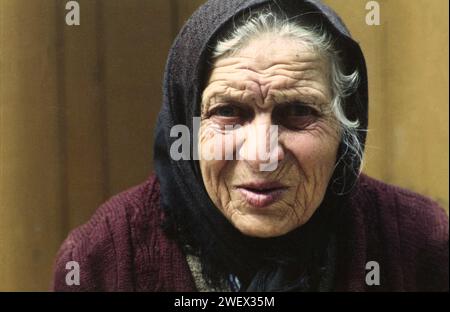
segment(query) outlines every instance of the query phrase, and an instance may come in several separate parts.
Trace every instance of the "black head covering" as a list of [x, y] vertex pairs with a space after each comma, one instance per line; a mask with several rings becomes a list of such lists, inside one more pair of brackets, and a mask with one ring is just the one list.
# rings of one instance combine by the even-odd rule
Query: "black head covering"
[[[346, 101], [344, 111], [350, 120], [358, 119], [360, 124], [359, 138], [364, 145], [368, 119], [368, 97], [366, 68], [363, 53], [335, 12], [317, 0], [210, 0], [200, 7], [187, 22], [178, 35], [170, 51], [165, 71], [163, 90], [163, 101], [156, 128], [154, 151], [154, 162], [161, 189], [161, 205], [167, 217], [166, 229], [186, 251], [200, 256], [205, 277], [213, 283], [230, 273], [237, 275], [249, 290], [300, 290], [317, 288], [318, 281], [314, 279], [322, 262], [317, 259], [323, 257], [333, 228], [332, 224], [345, 204], [345, 196], [337, 196], [330, 184], [324, 200], [311, 219], [303, 226], [281, 237], [266, 239], [247, 237], [234, 228], [214, 205], [206, 192], [197, 161], [192, 160], [193, 116], [200, 116], [201, 97], [210, 69], [211, 50], [219, 38], [232, 27], [233, 21], [255, 9], [269, 6], [273, 10], [278, 10], [289, 17], [298, 19], [303, 24], [322, 25], [334, 36], [335, 46], [341, 53], [345, 66], [345, 71], [349, 73], [358, 70], [360, 77], [358, 88]], [[170, 129], [177, 124], [189, 126], [191, 136], [190, 160], [173, 160], [170, 156], [170, 146], [178, 138], [170, 137]], [[344, 188], [355, 183], [360, 164], [346, 159], [337, 166], [331, 182], [345, 181]], [[285, 275], [300, 277], [293, 281], [286, 281]], [[342, 156], [344, 149], [342, 142], [337, 157]], [[280, 271], [280, 265], [289, 264], [288, 269]], [[311, 279], [305, 284], [305, 276]]]

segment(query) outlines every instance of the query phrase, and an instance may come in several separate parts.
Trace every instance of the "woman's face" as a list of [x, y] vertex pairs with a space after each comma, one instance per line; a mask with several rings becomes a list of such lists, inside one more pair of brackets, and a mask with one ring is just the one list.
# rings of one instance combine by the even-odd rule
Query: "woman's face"
[[200, 167], [207, 192], [216, 206], [232, 224], [244, 234], [257, 237], [273, 237], [282, 235], [306, 223], [311, 217], [322, 201], [335, 166], [337, 150], [340, 139], [339, 128], [330, 108], [331, 95], [328, 62], [302, 44], [292, 39], [266, 35], [251, 41], [232, 56], [225, 56], [216, 60], [202, 98], [202, 118], [199, 134]]

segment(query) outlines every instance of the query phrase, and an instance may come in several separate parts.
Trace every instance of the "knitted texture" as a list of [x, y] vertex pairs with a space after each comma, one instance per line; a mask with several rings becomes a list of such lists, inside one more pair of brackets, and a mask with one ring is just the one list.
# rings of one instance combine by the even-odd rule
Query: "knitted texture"
[[[186, 262], [185, 258], [176, 244], [167, 238], [160, 226], [163, 219], [163, 214], [159, 208], [160, 197], [159, 184], [154, 175], [144, 183], [128, 190], [111, 198], [99, 208], [89, 222], [72, 231], [61, 247], [57, 256], [53, 289], [57, 290], [76, 291], [190, 291], [195, 289], [195, 285]], [[80, 266], [80, 286], [66, 286], [65, 277], [68, 271], [65, 267], [68, 261], [77, 261]]]
[[[340, 217], [338, 230], [336, 234], [337, 244], [335, 291], [408, 291], [435, 290], [448, 291], [448, 216], [436, 203], [422, 196], [397, 187], [391, 186], [362, 175], [359, 180], [350, 201]], [[195, 291], [196, 287], [185, 256], [177, 244], [165, 235], [161, 228], [164, 215], [160, 207], [159, 184], [156, 176], [151, 176], [146, 182], [111, 198], [99, 208], [89, 222], [72, 231], [61, 247], [56, 259], [53, 289], [57, 291]], [[377, 261], [380, 266], [380, 286], [367, 286], [365, 280], [367, 261]], [[80, 265], [80, 285], [67, 286], [65, 282], [68, 271], [65, 264], [70, 261], [77, 261]]]

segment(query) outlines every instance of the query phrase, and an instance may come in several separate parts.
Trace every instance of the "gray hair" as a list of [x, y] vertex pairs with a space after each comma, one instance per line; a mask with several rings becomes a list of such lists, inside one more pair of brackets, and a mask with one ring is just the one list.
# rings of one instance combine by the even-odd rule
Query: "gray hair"
[[275, 34], [279, 37], [285, 37], [299, 40], [309, 48], [329, 61], [330, 67], [330, 75], [332, 95], [331, 110], [340, 126], [342, 139], [345, 149], [344, 153], [338, 161], [336, 165], [344, 159], [344, 155], [349, 154], [352, 164], [345, 164], [351, 168], [354, 168], [353, 163], [359, 164], [359, 170], [354, 174], [359, 174], [362, 166], [363, 149], [358, 134], [359, 120], [352, 121], [347, 118], [344, 112], [345, 99], [356, 90], [359, 82], [359, 73], [355, 71], [349, 75], [345, 75], [343, 67], [343, 63], [338, 51], [333, 47], [333, 40], [330, 34], [320, 27], [314, 28], [301, 26], [286, 17], [280, 17], [275, 13], [266, 10], [253, 14], [246, 19], [243, 24], [239, 26], [235, 26], [230, 35], [217, 43], [213, 50], [213, 59], [232, 55], [241, 49], [252, 39], [265, 34]]

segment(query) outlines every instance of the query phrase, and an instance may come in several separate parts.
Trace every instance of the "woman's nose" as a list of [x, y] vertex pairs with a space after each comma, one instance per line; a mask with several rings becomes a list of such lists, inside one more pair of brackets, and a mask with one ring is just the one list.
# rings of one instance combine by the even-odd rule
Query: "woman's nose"
[[282, 146], [280, 145], [278, 133], [278, 126], [272, 124], [271, 118], [270, 114], [256, 115], [253, 121], [245, 126], [244, 136], [245, 136], [242, 144], [239, 149], [239, 158], [247, 163], [252, 169], [262, 171], [274, 171], [277, 167], [279, 162], [284, 159], [284, 152]]

